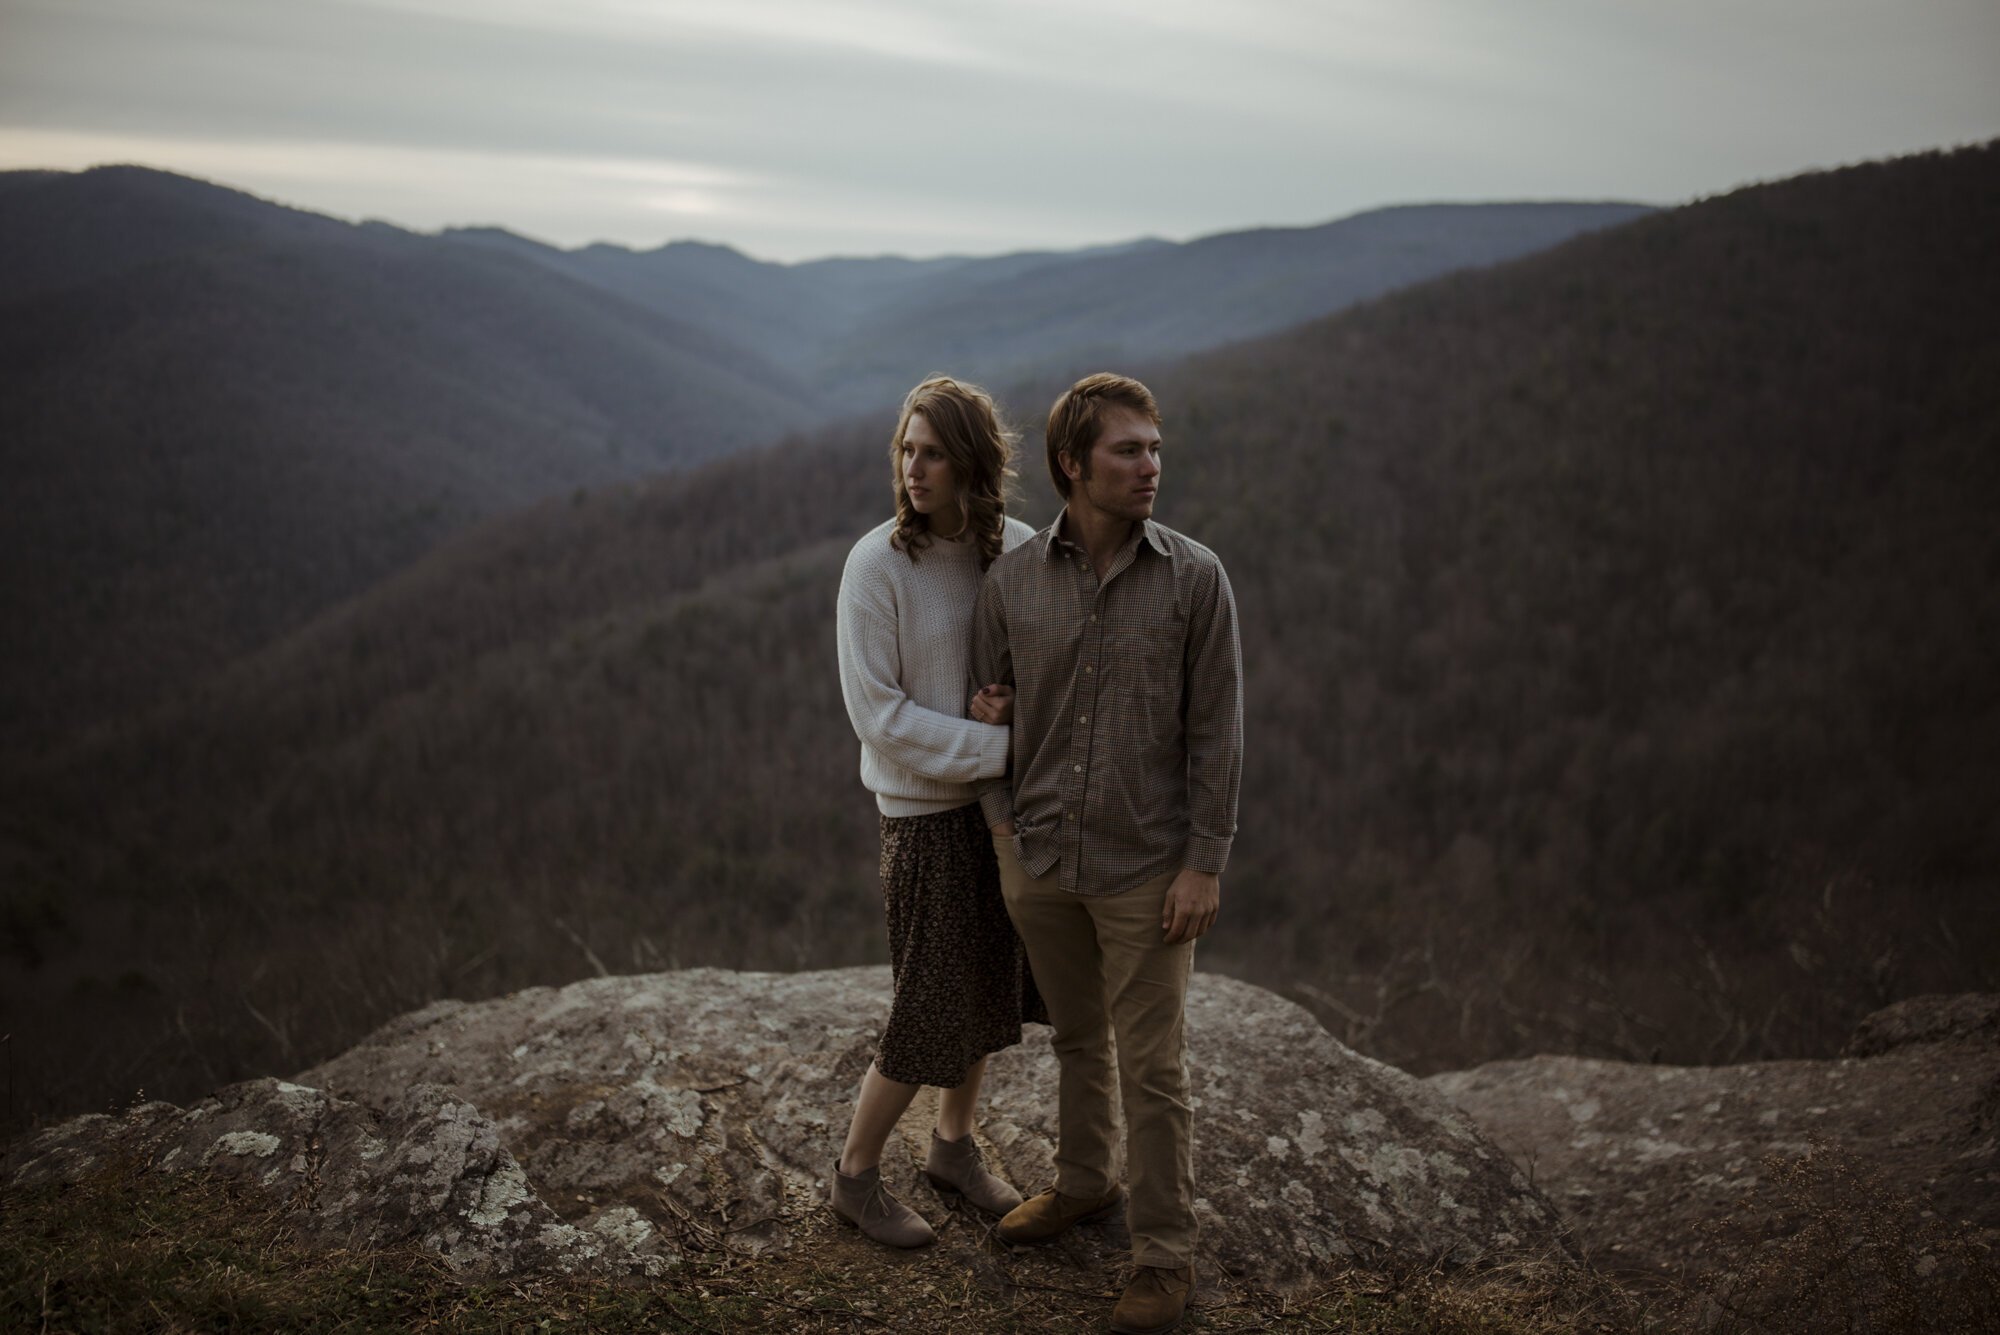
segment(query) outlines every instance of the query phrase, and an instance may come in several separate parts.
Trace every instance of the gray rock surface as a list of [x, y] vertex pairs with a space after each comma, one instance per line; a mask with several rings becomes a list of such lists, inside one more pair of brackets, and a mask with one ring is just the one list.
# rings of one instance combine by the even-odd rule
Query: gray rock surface
[[418, 1241], [465, 1273], [488, 1276], [556, 1269], [577, 1273], [656, 1273], [672, 1253], [626, 1219], [589, 1219], [582, 1228], [561, 1221], [537, 1196], [491, 1120], [441, 1086], [422, 1083], [396, 1093], [379, 1114], [316, 1089], [267, 1078], [234, 1085], [185, 1110], [162, 1101], [141, 1105], [119, 1116], [82, 1116], [9, 1148], [4, 1177], [15, 1186], [78, 1179], [116, 1160], [144, 1164], [167, 1173], [204, 1172], [239, 1181], [288, 1209], [288, 1220], [299, 1239], [329, 1248]]
[[[188, 1110], [152, 1103], [121, 1118], [80, 1118], [13, 1148], [7, 1176], [25, 1183], [81, 1175], [107, 1154], [128, 1153], [170, 1172], [202, 1167], [248, 1179], [299, 1214], [299, 1236], [334, 1244], [419, 1238], [467, 1273], [652, 1271], [690, 1250], [764, 1254], [818, 1245], [832, 1217], [823, 1202], [853, 1095], [889, 1006], [889, 971], [878, 967], [786, 975], [704, 970], [597, 979], [476, 1004], [441, 1002], [395, 1020], [340, 1057], [287, 1082], [249, 1081]], [[1301, 1008], [1265, 990], [1214, 975], [1196, 975], [1189, 1002], [1190, 1057], [1196, 1104], [1198, 1209], [1208, 1263], [1260, 1285], [1290, 1286], [1378, 1249], [1466, 1261], [1508, 1250], [1547, 1250], [1558, 1238], [1556, 1211], [1464, 1116], [1421, 1081], [1344, 1049]], [[992, 1059], [982, 1131], [990, 1165], [1027, 1193], [1051, 1183], [1058, 1071], [1045, 1028], [1031, 1025], [1027, 1040]], [[893, 1143], [883, 1171], [896, 1192], [942, 1227], [949, 1211], [920, 1174], [932, 1107], [919, 1103]]]
[[1913, 998], [1866, 1018], [1839, 1060], [1770, 1062], [1711, 1068], [1658, 1066], [1544, 1056], [1433, 1076], [1427, 1083], [1461, 1107], [1568, 1214], [1585, 1244], [1634, 1268], [1701, 1267], [1695, 1223], [1728, 1210], [1759, 1184], [1764, 1159], [1804, 1155], [1814, 1138], [1863, 1155], [1900, 1192], [1923, 1195], [1947, 1219], [2000, 1230], [2000, 1162], [1996, 1162], [1996, 1114], [2000, 1114], [2000, 995]]
[[1953, 996], [1927, 995], [1904, 1000], [1869, 1015], [1858, 1026], [1841, 1054], [1845, 1058], [1866, 1058], [1917, 1045], [1945, 1042], [1963, 1042], [2000, 1051], [2000, 994], [1974, 993]]
[[[298, 1078], [373, 1105], [418, 1082], [443, 1082], [494, 1119], [544, 1201], [573, 1221], [616, 1205], [689, 1244], [761, 1252], [787, 1248], [819, 1214], [856, 1088], [888, 1009], [889, 972], [878, 967], [786, 975], [703, 970], [593, 980], [474, 1005], [444, 1002], [393, 1022], [344, 1055]], [[1217, 1265], [1264, 1283], [1293, 1284], [1348, 1255], [1378, 1247], [1469, 1259], [1502, 1249], [1546, 1247], [1556, 1236], [1553, 1210], [1461, 1114], [1415, 1079], [1345, 1050], [1301, 1008], [1266, 991], [1215, 975], [1196, 975], [1188, 1023], [1197, 1112], [1197, 1177], [1205, 1247]], [[1044, 1027], [1030, 1026], [1027, 1040], [992, 1059], [982, 1131], [995, 1169], [1028, 1193], [1051, 1182], [1057, 1070]], [[894, 1190], [940, 1223], [943, 1207], [920, 1175], [926, 1126], [913, 1116], [883, 1169]]]

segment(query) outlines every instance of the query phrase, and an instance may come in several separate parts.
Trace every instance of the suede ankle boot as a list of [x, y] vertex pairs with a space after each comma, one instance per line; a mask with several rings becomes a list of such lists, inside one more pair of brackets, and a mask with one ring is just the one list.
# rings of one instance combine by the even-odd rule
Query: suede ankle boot
[[1022, 1204], [1021, 1193], [984, 1168], [980, 1152], [971, 1134], [958, 1140], [944, 1140], [934, 1130], [924, 1170], [934, 1186], [955, 1190], [977, 1208], [994, 1215], [1004, 1215]]
[[879, 1165], [852, 1175], [841, 1172], [837, 1162], [830, 1204], [836, 1214], [874, 1240], [897, 1248], [917, 1248], [933, 1242], [936, 1234], [923, 1218], [891, 1195], [880, 1179]]
[[1098, 1221], [1110, 1215], [1125, 1203], [1125, 1194], [1114, 1185], [1105, 1196], [1096, 1200], [1068, 1197], [1052, 1189], [1039, 1194], [1008, 1213], [998, 1225], [996, 1231], [1001, 1239], [1011, 1244], [1038, 1244], [1049, 1240], [1079, 1224]]
[[1159, 1335], [1175, 1327], [1181, 1319], [1191, 1298], [1194, 1284], [1194, 1267], [1166, 1268], [1139, 1266], [1113, 1311], [1110, 1329], [1120, 1335]]

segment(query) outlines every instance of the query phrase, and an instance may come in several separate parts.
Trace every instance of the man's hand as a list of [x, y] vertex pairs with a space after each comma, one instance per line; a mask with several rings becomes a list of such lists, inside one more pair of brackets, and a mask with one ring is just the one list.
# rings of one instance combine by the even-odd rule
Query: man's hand
[[1162, 922], [1166, 944], [1173, 945], [1192, 940], [1206, 933], [1216, 920], [1219, 910], [1219, 878], [1216, 874], [1183, 869], [1169, 887], [1164, 900]]
[[999, 684], [990, 684], [984, 687], [971, 699], [969, 707], [971, 716], [977, 721], [998, 726], [1008, 726], [1012, 721], [1014, 692], [1011, 686]]
[[1013, 820], [1009, 819], [991, 827], [991, 833], [996, 837], [1013, 838], [1015, 834], [1015, 826]]

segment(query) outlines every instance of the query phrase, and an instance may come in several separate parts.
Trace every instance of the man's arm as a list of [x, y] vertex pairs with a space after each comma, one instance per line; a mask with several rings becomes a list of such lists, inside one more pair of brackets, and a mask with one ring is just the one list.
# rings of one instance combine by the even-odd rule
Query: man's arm
[[1235, 833], [1243, 742], [1241, 652], [1233, 594], [1225, 572], [1217, 562], [1211, 579], [1198, 589], [1190, 613], [1186, 683], [1186, 739], [1189, 822], [1186, 868], [1218, 875], [1224, 870]]
[[[975, 693], [987, 685], [1014, 686], [1013, 668], [1003, 599], [996, 581], [990, 575], [982, 584], [974, 608], [968, 689]], [[1013, 834], [1013, 779], [1010, 773], [978, 782], [982, 813], [988, 825], [997, 833]], [[1010, 771], [1019, 761], [1011, 757]]]
[[1167, 944], [1176, 944], [1206, 933], [1219, 913], [1219, 877], [1226, 864], [1235, 832], [1242, 746], [1242, 684], [1241, 656], [1233, 594], [1220, 563], [1213, 566], [1213, 578], [1198, 588], [1190, 614], [1186, 684], [1186, 746], [1188, 761], [1189, 834], [1183, 866], [1164, 899], [1162, 925]]

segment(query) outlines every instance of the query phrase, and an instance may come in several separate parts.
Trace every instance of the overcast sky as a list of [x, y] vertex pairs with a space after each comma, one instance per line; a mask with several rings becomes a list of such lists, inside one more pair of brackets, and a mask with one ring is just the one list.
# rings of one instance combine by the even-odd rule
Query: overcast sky
[[1572, 198], [1678, 202], [1758, 179], [2000, 135], [2000, 0], [982, 0], [0, 0], [0, 167], [78, 167], [123, 160], [184, 172], [345, 218], [381, 217], [417, 229], [488, 222], [568, 246], [603, 239], [643, 247], [688, 237], [727, 242], [761, 257], [998, 251], [1325, 221], [1372, 206], [1405, 202]]

